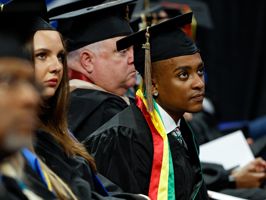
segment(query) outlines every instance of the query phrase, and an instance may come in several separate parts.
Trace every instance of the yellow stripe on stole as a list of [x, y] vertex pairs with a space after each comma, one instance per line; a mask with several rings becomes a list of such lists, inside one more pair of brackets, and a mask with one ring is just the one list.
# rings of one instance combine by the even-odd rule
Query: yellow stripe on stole
[[[169, 153], [168, 140], [166, 132], [163, 124], [159, 115], [155, 109], [153, 112], [149, 112], [152, 122], [156, 129], [163, 139], [164, 142], [163, 147], [163, 155], [162, 166], [160, 175], [160, 179], [159, 183], [158, 192], [157, 198], [158, 200], [163, 199], [167, 200], [168, 196], [168, 187], [169, 167]], [[141, 97], [141, 98], [143, 102], [147, 109], [147, 102], [145, 98], [144, 99], [143, 94], [141, 90], [138, 90], [137, 93], [138, 96]]]
[[50, 180], [46, 172], [42, 170], [42, 171], [47, 182], [47, 186], [49, 191], [52, 192], [52, 185]]

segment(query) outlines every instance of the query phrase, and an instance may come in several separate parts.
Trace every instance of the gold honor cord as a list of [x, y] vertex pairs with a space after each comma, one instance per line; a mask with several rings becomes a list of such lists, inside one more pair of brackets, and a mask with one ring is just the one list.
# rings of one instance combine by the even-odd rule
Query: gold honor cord
[[1, 7], [1, 13], [3, 10], [4, 4], [2, 4]]

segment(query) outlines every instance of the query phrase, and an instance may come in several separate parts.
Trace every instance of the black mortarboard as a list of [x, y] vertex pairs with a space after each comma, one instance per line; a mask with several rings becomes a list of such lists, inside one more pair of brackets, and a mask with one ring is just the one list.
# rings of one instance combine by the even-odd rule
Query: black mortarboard
[[185, 33], [178, 27], [180, 27], [191, 23], [193, 14], [193, 12], [182, 15], [180, 15], [171, 19], [153, 26], [138, 32], [130, 35], [118, 41], [117, 42], [117, 50], [119, 51], [127, 48], [134, 45], [134, 62], [136, 69], [140, 72], [143, 77], [144, 74], [144, 79], [146, 87], [147, 111], [150, 112], [154, 110], [152, 90], [151, 75], [151, 63], [176, 57], [180, 56], [187, 55], [195, 54], [198, 50], [192, 39]]
[[86, 8], [70, 12], [51, 18], [49, 20], [59, 20], [59, 26], [61, 20], [66, 20], [64, 24], [67, 24], [66, 21], [71, 20], [71, 29], [65, 29], [65, 33], [58, 28], [58, 31], [68, 38], [68, 51], [72, 51], [93, 43], [107, 39], [119, 36], [126, 36], [132, 33], [132, 31], [129, 25], [125, 19], [126, 13], [126, 8], [128, 4], [133, 2], [136, 0], [117, 0]]
[[[23, 36], [27, 38], [30, 34], [35, 32], [39, 30], [56, 30], [47, 22], [49, 21], [46, 7], [46, 3], [45, 0], [11, 0], [11, 1], [5, 4], [4, 5], [2, 9], [0, 14], [3, 20], [3, 23], [9, 24], [10, 28], [12, 25], [12, 29], [17, 31], [18, 32]], [[16, 17], [13, 16], [16, 15]]]
[[[150, 36], [149, 40], [150, 46], [151, 62], [154, 62], [184, 55], [195, 54], [198, 50], [192, 39], [185, 33], [178, 27], [180, 27], [191, 23], [193, 13], [192, 13], [183, 14], [161, 23], [153, 26], [149, 28], [149, 32]], [[143, 30], [136, 33], [130, 35], [118, 41], [117, 42], [117, 50], [119, 51], [134, 45], [134, 63], [137, 70], [143, 75], [144, 70], [145, 52], [143, 48], [142, 49], [142, 44], [145, 44], [146, 40], [145, 33], [146, 35], [146, 30]]]
[[102, 3], [107, 0], [65, 0], [63, 1], [55, 1], [48, 5], [48, 14], [49, 18], [50, 18], [64, 14], [70, 12], [78, 10], [92, 6], [98, 5]]
[[19, 58], [26, 59], [24, 54], [23, 51], [23, 41], [20, 36], [7, 29], [3, 29], [3, 26], [0, 31], [0, 57], [15, 57]]

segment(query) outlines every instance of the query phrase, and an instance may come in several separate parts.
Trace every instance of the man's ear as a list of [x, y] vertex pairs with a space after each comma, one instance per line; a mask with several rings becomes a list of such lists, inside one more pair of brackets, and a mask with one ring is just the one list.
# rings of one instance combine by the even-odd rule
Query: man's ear
[[152, 93], [154, 97], [158, 96], [159, 93], [157, 81], [155, 78], [152, 78], [151, 82], [152, 80]]
[[81, 52], [80, 57], [80, 61], [83, 68], [89, 73], [91, 73], [93, 70], [93, 65], [94, 67], [93, 63], [94, 55], [90, 52], [91, 51], [85, 50]]

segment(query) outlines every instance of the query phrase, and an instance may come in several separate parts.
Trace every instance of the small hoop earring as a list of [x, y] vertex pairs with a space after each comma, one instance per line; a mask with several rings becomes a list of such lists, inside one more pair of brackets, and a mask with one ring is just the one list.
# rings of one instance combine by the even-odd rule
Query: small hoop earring
[[155, 91], [154, 96], [157, 97], [158, 95], [157, 91], [156, 93]]

